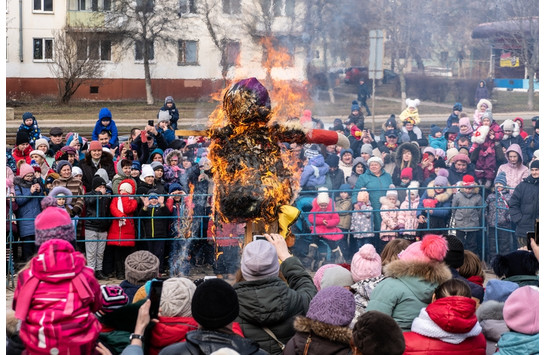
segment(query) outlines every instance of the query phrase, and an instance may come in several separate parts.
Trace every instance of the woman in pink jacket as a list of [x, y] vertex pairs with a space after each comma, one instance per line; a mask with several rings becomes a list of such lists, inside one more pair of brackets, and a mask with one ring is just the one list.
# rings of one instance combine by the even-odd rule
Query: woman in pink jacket
[[507, 186], [513, 188], [515, 188], [525, 178], [529, 175], [529, 169], [523, 163], [523, 158], [521, 147], [517, 144], [513, 144], [508, 147], [505, 153], [506, 158], [508, 162], [499, 166], [498, 171], [496, 177], [500, 172], [504, 171], [506, 176]]
[[308, 219], [310, 223], [311, 232], [317, 235], [317, 237], [327, 244], [331, 250], [332, 258], [335, 263], [343, 262], [343, 256], [339, 246], [344, 236], [341, 231], [337, 226], [340, 221], [340, 217], [336, 212], [334, 214], [333, 203], [326, 189], [319, 188], [318, 196], [312, 201], [312, 208], [309, 214]]

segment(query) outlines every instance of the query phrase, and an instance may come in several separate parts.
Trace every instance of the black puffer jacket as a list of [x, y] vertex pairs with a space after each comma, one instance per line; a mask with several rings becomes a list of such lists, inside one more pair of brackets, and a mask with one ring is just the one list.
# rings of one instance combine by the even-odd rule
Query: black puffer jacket
[[512, 222], [516, 224], [515, 236], [521, 238], [526, 237], [526, 232], [534, 230], [535, 219], [539, 217], [539, 178], [533, 178], [532, 176], [528, 176], [516, 187], [509, 202], [509, 211]]
[[210, 354], [223, 348], [227, 348], [232, 349], [242, 355], [249, 355], [251, 354], [264, 355], [268, 354], [260, 348], [255, 342], [249, 339], [241, 337], [237, 335], [199, 329], [195, 331], [189, 332], [186, 336], [186, 342], [178, 343], [168, 346], [161, 350], [160, 355], [190, 355]]
[[103, 195], [99, 192], [91, 191], [86, 193], [84, 198], [85, 202], [86, 212], [85, 228], [97, 232], [107, 232], [112, 221], [111, 219], [103, 218], [96, 218], [99, 217], [110, 217], [110, 207], [111, 197], [107, 195]]
[[271, 354], [280, 354], [282, 351], [276, 341], [266, 333], [263, 327], [268, 327], [282, 343], [286, 344], [295, 333], [293, 323], [296, 316], [306, 314], [310, 302], [317, 292], [311, 277], [305, 270], [298, 258], [290, 257], [282, 263], [280, 269], [288, 284], [279, 278], [274, 277], [253, 281], [243, 281], [235, 284], [234, 288], [237, 293], [240, 307], [239, 316], [236, 320], [241, 326], [245, 337], [256, 341], [260, 347]]
[[418, 165], [421, 159], [420, 149], [414, 144], [409, 142], [405, 142], [398, 146], [396, 150], [395, 161], [396, 165], [392, 174], [392, 181], [395, 186], [401, 186], [401, 177], [400, 179], [401, 171], [402, 155], [404, 150], [409, 150], [412, 156], [411, 161], [409, 165], [412, 169], [412, 173], [413, 177], [412, 180], [417, 181], [422, 185], [424, 184], [423, 172], [422, 168]]

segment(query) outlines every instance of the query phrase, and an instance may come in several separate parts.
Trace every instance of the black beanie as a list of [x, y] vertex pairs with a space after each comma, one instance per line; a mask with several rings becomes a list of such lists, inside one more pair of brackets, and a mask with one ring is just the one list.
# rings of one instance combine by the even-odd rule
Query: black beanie
[[226, 326], [235, 320], [239, 313], [239, 306], [238, 297], [233, 287], [226, 282], [220, 279], [211, 279], [205, 281], [196, 288], [191, 305], [191, 310], [193, 318], [205, 329], [219, 329]]
[[436, 159], [433, 164], [434, 168], [447, 168], [445, 161], [441, 158], [440, 157]]
[[105, 187], [106, 183], [99, 175], [95, 175], [92, 180], [92, 188], [93, 192], [97, 187], [104, 185]]
[[331, 154], [326, 157], [325, 161], [328, 165], [330, 167], [338, 167], [339, 165], [339, 158], [338, 156], [334, 154]]
[[383, 355], [402, 355], [405, 350], [405, 340], [402, 332], [399, 326], [394, 319], [390, 316], [378, 311], [368, 311], [359, 317], [352, 332], [354, 345], [364, 354]]
[[539, 159], [535, 159], [537, 160], [532, 161], [530, 165], [530, 169], [535, 168], [535, 169], [539, 169]]
[[491, 265], [497, 277], [508, 277], [522, 275], [528, 275], [535, 276], [539, 269], [539, 262], [533, 253], [525, 250], [518, 250], [505, 255], [498, 255], [492, 260]]
[[448, 250], [446, 255], [444, 261], [448, 266], [455, 269], [459, 268], [463, 265], [464, 261], [464, 247], [462, 242], [456, 237], [451, 235], [446, 235], [446, 239], [448, 243]]
[[30, 143], [30, 140], [28, 132], [23, 130], [19, 130], [16, 135], [16, 146], [25, 143]]

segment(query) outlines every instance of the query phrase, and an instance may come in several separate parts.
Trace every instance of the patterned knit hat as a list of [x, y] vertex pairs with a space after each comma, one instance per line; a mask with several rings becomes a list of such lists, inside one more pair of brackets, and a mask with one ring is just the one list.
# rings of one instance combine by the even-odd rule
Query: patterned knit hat
[[204, 281], [196, 289], [191, 302], [191, 313], [194, 319], [205, 329], [219, 329], [229, 324], [235, 320], [239, 313], [239, 303], [237, 294], [231, 285], [225, 281], [220, 279], [212, 279]]
[[362, 280], [380, 276], [382, 272], [382, 263], [380, 255], [376, 251], [375, 247], [370, 244], [364, 244], [353, 256], [351, 266], [351, 271], [354, 282], [358, 282]]
[[336, 326], [348, 326], [354, 317], [355, 313], [355, 299], [351, 292], [343, 287], [337, 286], [331, 286], [319, 291], [311, 301], [307, 312], [306, 317], [320, 322]]
[[278, 260], [278, 256], [275, 248], [270, 242], [263, 240], [257, 240], [248, 244], [244, 247], [241, 262], [241, 271], [245, 280], [250, 281], [258, 280], [270, 277], [278, 276], [280, 266]]
[[179, 278], [170, 278], [164, 281], [163, 284], [160, 302], [160, 307], [162, 315], [166, 317], [191, 317], [191, 302], [196, 289], [195, 285], [191, 280], [181, 277]]
[[437, 261], [443, 261], [446, 255], [448, 248], [447, 241], [440, 235], [428, 234], [420, 241], [413, 243], [399, 254], [399, 259], [406, 261], [426, 262]]
[[56, 207], [56, 203], [55, 199], [50, 199], [52, 200], [49, 205], [44, 207], [44, 200], [41, 207], [45, 209], [39, 214], [37, 216], [34, 222], [35, 228], [35, 244], [39, 246], [49, 239], [62, 239], [71, 242], [75, 240], [75, 232], [73, 223], [65, 209]]
[[125, 260], [125, 279], [130, 283], [134, 285], [143, 285], [147, 281], [157, 276], [159, 272], [159, 259], [155, 255], [148, 251], [140, 250], [129, 255]]
[[120, 286], [116, 285], [101, 285], [102, 303], [102, 312], [109, 313], [128, 304], [129, 300], [128, 296]]

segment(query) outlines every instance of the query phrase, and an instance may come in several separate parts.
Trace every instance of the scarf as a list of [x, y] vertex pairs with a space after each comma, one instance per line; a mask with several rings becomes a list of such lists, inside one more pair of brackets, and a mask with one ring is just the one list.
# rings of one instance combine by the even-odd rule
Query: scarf
[[[117, 202], [117, 207], [119, 211], [123, 214], [124, 214], [124, 210], [122, 201], [122, 197], [120, 196], [119, 196]], [[126, 223], [125, 219], [123, 218], [118, 220], [119, 227], [121, 227], [125, 225]]]

